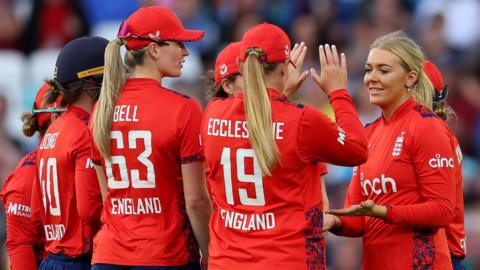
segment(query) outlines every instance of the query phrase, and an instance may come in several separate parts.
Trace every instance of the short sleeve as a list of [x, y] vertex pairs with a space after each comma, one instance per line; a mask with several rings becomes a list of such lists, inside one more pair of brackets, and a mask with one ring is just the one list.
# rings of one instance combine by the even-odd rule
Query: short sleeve
[[183, 107], [180, 112], [177, 119], [179, 120], [178, 123], [179, 138], [180, 148], [180, 160], [181, 164], [187, 164], [203, 160], [203, 150], [202, 150], [200, 133], [202, 117], [202, 111], [200, 105], [196, 100], [192, 99], [188, 99], [188, 101]]

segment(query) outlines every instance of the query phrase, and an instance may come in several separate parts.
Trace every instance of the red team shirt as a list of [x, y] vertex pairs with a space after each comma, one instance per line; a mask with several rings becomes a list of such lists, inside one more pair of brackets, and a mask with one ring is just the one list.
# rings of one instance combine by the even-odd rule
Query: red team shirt
[[454, 214], [456, 201], [454, 174], [459, 165], [453, 146], [453, 137], [442, 120], [429, 110], [417, 103], [411, 98], [399, 107], [388, 122], [382, 117], [366, 128], [369, 141], [369, 157], [367, 162], [355, 168], [347, 196], [345, 206], [356, 204], [371, 198], [376, 204], [387, 206], [387, 216], [385, 220], [372, 217], [341, 217], [344, 227], [336, 234], [357, 237], [363, 236], [363, 248], [362, 269], [452, 269], [444, 226], [449, 225]]
[[8, 177], [3, 187], [0, 197], [5, 208], [6, 217], [7, 233], [6, 247], [10, 257], [12, 270], [29, 270], [37, 268], [37, 263], [43, 258], [44, 243], [45, 239], [39, 223], [34, 223], [31, 218], [31, 193], [36, 171], [36, 161], [37, 149], [35, 149], [20, 160], [20, 161], [14, 172]]
[[210, 102], [204, 114], [202, 126], [202, 141], [204, 142], [207, 178], [213, 202], [213, 210], [210, 224], [209, 269], [252, 269], [325, 269], [325, 244], [322, 236], [323, 212], [320, 175], [324, 169], [322, 162], [329, 162], [346, 165], [359, 164], [366, 159], [367, 151], [366, 138], [350, 97], [346, 90], [338, 90], [330, 95], [330, 100], [335, 111], [339, 127], [320, 112], [310, 107], [291, 103], [273, 89], [268, 89], [271, 102], [274, 135], [280, 154], [280, 167], [274, 169], [271, 177], [262, 177], [262, 172], [248, 138], [248, 131], [244, 112], [243, 93], [224, 99], [217, 99]]
[[93, 236], [98, 228], [101, 209], [101, 197], [97, 178], [91, 158], [90, 132], [87, 125], [90, 114], [79, 107], [69, 106], [67, 111], [51, 124], [39, 145], [37, 157], [37, 171], [32, 193], [32, 211], [41, 218], [46, 240], [45, 248], [47, 252], [55, 254], [62, 254], [73, 257], [91, 253]]
[[101, 263], [122, 265], [157, 266], [182, 265], [199, 261], [199, 248], [192, 231], [186, 211], [181, 170], [181, 165], [203, 160], [202, 150], [200, 145], [199, 134], [202, 113], [200, 105], [194, 100], [170, 90], [163, 88], [155, 79], [141, 78], [130, 78], [126, 82], [115, 105], [112, 128], [112, 162], [106, 163], [95, 148], [93, 155], [96, 164], [102, 164], [108, 183], [108, 191], [102, 216], [103, 225], [95, 239], [92, 263]]

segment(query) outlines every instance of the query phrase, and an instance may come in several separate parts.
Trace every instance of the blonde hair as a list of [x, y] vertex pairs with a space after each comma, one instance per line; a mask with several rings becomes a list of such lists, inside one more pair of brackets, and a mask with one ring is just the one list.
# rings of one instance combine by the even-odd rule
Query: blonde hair
[[105, 51], [105, 63], [103, 80], [99, 98], [96, 109], [93, 116], [92, 126], [93, 130], [93, 136], [94, 142], [102, 156], [107, 160], [111, 160], [111, 143], [110, 136], [113, 118], [114, 107], [120, 91], [124, 84], [126, 75], [124, 66], [120, 56], [120, 48], [122, 44], [121, 40], [117, 38], [109, 42], [109, 43]]
[[424, 54], [421, 48], [410, 38], [402, 31], [396, 31], [380, 37], [375, 40], [371, 46], [370, 49], [376, 48], [385, 50], [395, 55], [400, 58], [402, 66], [407, 73], [413, 71], [414, 71], [418, 74], [417, 81], [410, 87], [410, 92], [415, 101], [432, 110], [432, 99], [433, 87], [429, 79], [423, 70], [423, 66]]
[[263, 54], [262, 50], [255, 48], [251, 48], [247, 50], [247, 57], [245, 61], [241, 66], [243, 72], [245, 85], [244, 100], [246, 116], [249, 132], [249, 138], [264, 175], [271, 175], [271, 172], [279, 160], [279, 152], [273, 136], [273, 126], [271, 106], [265, 83], [265, 74], [276, 68], [276, 64], [261, 64], [259, 59]]

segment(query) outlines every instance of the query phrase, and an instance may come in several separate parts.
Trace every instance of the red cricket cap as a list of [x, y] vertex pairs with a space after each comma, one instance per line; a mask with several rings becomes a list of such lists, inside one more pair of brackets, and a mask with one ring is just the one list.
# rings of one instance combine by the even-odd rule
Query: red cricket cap
[[183, 25], [175, 13], [171, 10], [167, 8], [156, 6], [150, 6], [146, 7], [142, 7], [132, 14], [128, 18], [120, 27], [117, 37], [125, 40], [127, 49], [140, 49], [155, 41], [196, 41], [200, 39], [204, 36], [205, 31], [185, 29]]
[[430, 80], [432, 84], [435, 91], [440, 94], [444, 86], [443, 76], [437, 66], [433, 63], [427, 60], [423, 60], [423, 67], [424, 71]]
[[287, 34], [279, 27], [275, 25], [266, 23], [262, 23], [251, 28], [243, 35], [240, 56], [240, 61], [245, 61], [247, 49], [252, 48], [258, 48], [262, 49], [266, 57], [265, 62], [270, 63], [282, 62], [290, 57], [291, 42]]
[[36, 118], [37, 122], [40, 127], [44, 127], [49, 122], [51, 114], [55, 112], [58, 113], [65, 111], [65, 110], [61, 105], [62, 96], [60, 94], [54, 104], [47, 104], [44, 106], [42, 106], [45, 95], [50, 89], [51, 85], [45, 83], [38, 91], [35, 99], [34, 106], [32, 112]]
[[219, 85], [223, 79], [228, 78], [233, 75], [241, 72], [237, 63], [237, 60], [239, 56], [241, 46], [242, 42], [233, 42], [226, 46], [218, 55], [216, 59], [215, 66], [215, 86]]

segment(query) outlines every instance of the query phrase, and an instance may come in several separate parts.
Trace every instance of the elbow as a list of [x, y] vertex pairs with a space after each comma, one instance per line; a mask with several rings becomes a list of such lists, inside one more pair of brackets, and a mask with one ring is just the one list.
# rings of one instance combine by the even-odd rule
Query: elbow
[[202, 196], [204, 197], [186, 199], [186, 205], [187, 213], [210, 212], [211, 210], [211, 204], [210, 200], [208, 196]]
[[349, 152], [349, 158], [350, 156], [348, 163], [350, 163], [345, 165], [347, 166], [357, 166], [362, 164], [366, 162], [368, 158], [369, 155], [368, 150], [368, 145], [366, 142], [360, 141], [354, 145], [355, 146], [351, 148]]

